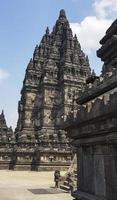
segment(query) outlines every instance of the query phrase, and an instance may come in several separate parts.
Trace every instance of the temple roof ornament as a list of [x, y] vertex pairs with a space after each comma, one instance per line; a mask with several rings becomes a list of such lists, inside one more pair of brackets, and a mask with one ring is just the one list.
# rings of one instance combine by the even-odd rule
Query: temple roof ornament
[[59, 17], [66, 18], [66, 14], [64, 9], [61, 9], [60, 12]]

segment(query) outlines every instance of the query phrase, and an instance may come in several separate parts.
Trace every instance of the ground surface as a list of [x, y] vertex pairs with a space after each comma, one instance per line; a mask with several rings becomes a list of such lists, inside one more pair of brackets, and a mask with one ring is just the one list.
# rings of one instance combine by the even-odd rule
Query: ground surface
[[0, 171], [0, 200], [72, 200], [72, 198], [70, 194], [69, 193], [65, 193], [58, 189], [57, 189], [54, 188], [53, 175], [55, 173], [51, 172], [32, 172], [6, 171]]

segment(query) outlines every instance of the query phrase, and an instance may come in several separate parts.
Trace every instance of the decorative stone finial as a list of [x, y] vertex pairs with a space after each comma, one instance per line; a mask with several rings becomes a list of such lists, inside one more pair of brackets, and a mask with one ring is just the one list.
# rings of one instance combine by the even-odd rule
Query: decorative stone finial
[[38, 51], [39, 51], [38, 45], [36, 45], [33, 56], [34, 56], [38, 55]]
[[49, 33], [49, 27], [47, 27], [46, 32], [47, 36]]
[[0, 123], [4, 124], [6, 127], [6, 122], [4, 112], [4, 110], [2, 110], [0, 117]]
[[96, 74], [93, 68], [92, 73], [91, 75], [93, 76], [96, 76]]
[[28, 64], [27, 69], [28, 70], [33, 68], [33, 59], [31, 58]]
[[66, 14], [64, 9], [62, 9], [61, 11], [60, 9], [60, 13], [59, 17], [66, 18]]
[[31, 58], [29, 62], [29, 64], [32, 64], [33, 63], [33, 59]]
[[77, 35], [75, 33], [74, 38], [75, 39], [77, 39]]
[[2, 108], [1, 116], [4, 117], [4, 110]]
[[38, 45], [37, 44], [34, 51], [38, 49]]

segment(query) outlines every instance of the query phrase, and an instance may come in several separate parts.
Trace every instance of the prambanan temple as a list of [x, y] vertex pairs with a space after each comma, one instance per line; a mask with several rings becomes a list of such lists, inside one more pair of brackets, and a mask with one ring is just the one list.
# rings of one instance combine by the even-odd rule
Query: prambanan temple
[[76, 36], [73, 36], [64, 10], [61, 10], [57, 21], [51, 33], [48, 28], [39, 45], [37, 45], [34, 51], [33, 57], [28, 64], [21, 92], [21, 98], [18, 105], [18, 113], [19, 113], [17, 125], [14, 133], [11, 128], [7, 128], [3, 111], [0, 116], [0, 168], [3, 169], [45, 170], [64, 169], [68, 168], [75, 152], [77, 155], [77, 179], [78, 181], [77, 190], [71, 194], [76, 200], [117, 200], [117, 20], [115, 20], [107, 31], [105, 35], [100, 41], [101, 48], [97, 51], [97, 55], [103, 62], [102, 73], [98, 77], [90, 68], [88, 58], [83, 52]]
[[[56, 168], [63, 169], [68, 168], [71, 162], [73, 155], [73, 149], [70, 144], [70, 141], [66, 135], [66, 133], [61, 127], [63, 123], [70, 114], [75, 115], [79, 105], [76, 103], [75, 98], [79, 96], [79, 92], [81, 91], [86, 80], [91, 74], [88, 58], [81, 49], [81, 47], [76, 35], [74, 37], [64, 10], [61, 10], [58, 18], [52, 32], [49, 32], [49, 28], [47, 27], [46, 31], [39, 45], [36, 46], [33, 55], [28, 64], [25, 75], [21, 92], [21, 98], [18, 105], [18, 113], [19, 113], [17, 125], [14, 134], [12, 130], [7, 128], [5, 120], [1, 125], [1, 129], [0, 136], [1, 134], [0, 149], [0, 168], [20, 169], [27, 170], [25, 169], [40, 170], [51, 170]], [[5, 118], [2, 113], [1, 117]]]

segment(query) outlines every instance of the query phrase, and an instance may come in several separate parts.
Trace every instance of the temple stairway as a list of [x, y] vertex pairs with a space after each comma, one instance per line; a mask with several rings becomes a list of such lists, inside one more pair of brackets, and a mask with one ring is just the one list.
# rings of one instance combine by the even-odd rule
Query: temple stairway
[[60, 189], [61, 189], [68, 192], [70, 191], [70, 186], [69, 175], [72, 175], [73, 185], [74, 189], [77, 188], [77, 159], [75, 154], [72, 162], [67, 172], [64, 177], [63, 176], [60, 184]]

